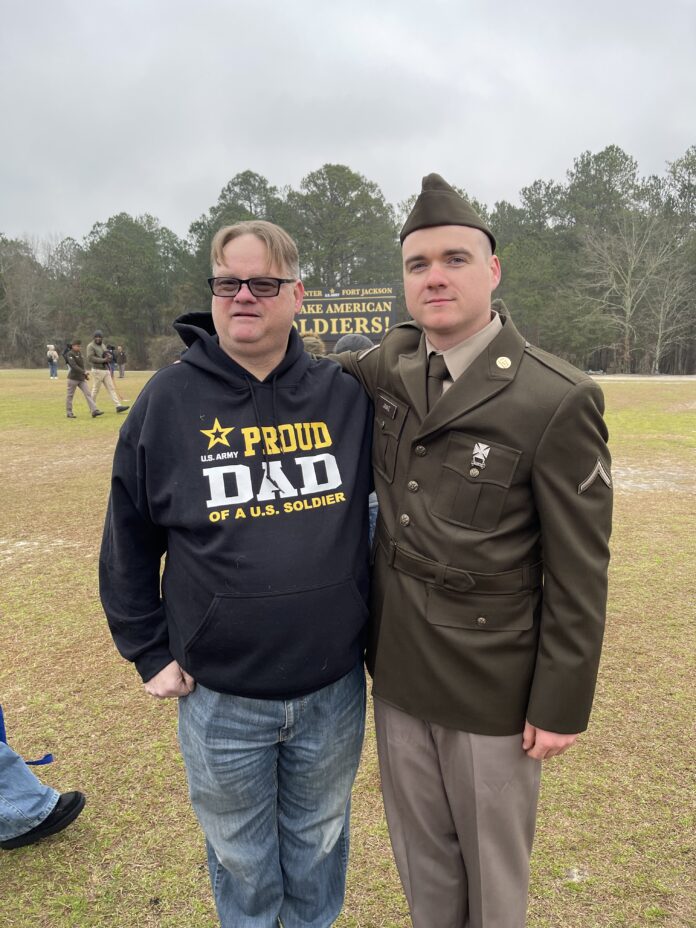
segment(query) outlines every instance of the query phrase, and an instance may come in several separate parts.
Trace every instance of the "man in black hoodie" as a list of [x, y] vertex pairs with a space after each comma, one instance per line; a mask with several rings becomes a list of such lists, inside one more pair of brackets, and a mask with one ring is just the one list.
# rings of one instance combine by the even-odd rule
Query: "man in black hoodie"
[[[347, 855], [349, 799], [362, 745], [365, 697], [362, 663], [368, 587], [367, 516], [371, 407], [358, 383], [329, 361], [308, 356], [292, 323], [304, 299], [295, 244], [283, 230], [267, 222], [248, 222], [221, 229], [212, 241], [212, 313], [187, 314], [174, 325], [189, 348], [178, 363], [160, 371], [145, 386], [122, 429], [115, 454], [112, 487], [100, 559], [100, 595], [120, 654], [134, 662], [149, 694], [158, 698], [179, 697], [179, 733], [193, 805], [206, 836], [210, 874], [221, 926], [319, 928], [333, 924], [343, 903]], [[165, 567], [160, 588], [160, 563], [166, 553]]]

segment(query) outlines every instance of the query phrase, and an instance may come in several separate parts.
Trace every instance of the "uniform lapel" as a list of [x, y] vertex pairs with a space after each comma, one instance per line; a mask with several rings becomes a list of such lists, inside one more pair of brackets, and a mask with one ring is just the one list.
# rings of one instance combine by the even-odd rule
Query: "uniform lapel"
[[426, 382], [427, 364], [425, 337], [422, 333], [417, 349], [411, 354], [400, 355], [398, 360], [399, 374], [413, 407], [421, 421], [427, 416], [427, 386]]
[[[445, 428], [452, 420], [459, 418], [474, 408], [489, 400], [514, 380], [523, 355], [526, 343], [509, 319], [504, 317], [504, 328], [442, 397], [429, 414], [423, 416], [418, 438]], [[425, 398], [425, 379], [421, 370], [423, 380], [422, 393]]]

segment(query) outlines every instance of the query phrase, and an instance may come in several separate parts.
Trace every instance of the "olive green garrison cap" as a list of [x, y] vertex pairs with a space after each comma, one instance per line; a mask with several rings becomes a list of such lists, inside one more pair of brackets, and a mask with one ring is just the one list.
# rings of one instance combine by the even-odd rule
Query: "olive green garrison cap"
[[401, 244], [409, 234], [419, 229], [444, 225], [463, 225], [478, 229], [486, 234], [495, 253], [496, 245], [495, 237], [469, 203], [438, 174], [432, 173], [423, 178], [421, 191], [400, 233]]

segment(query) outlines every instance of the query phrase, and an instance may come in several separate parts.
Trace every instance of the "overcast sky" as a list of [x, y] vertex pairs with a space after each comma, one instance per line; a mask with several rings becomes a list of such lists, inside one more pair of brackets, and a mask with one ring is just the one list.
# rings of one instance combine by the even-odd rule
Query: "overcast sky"
[[377, 183], [392, 204], [419, 190], [421, 176], [434, 170], [489, 205], [503, 198], [517, 203], [520, 188], [538, 178], [562, 180], [578, 154], [616, 144], [637, 159], [642, 174], [659, 173], [696, 141], [696, 0], [586, 0], [582, 3], [508, 0], [245, 0], [0, 0], [0, 232], [12, 237], [84, 237], [93, 225], [119, 212], [150, 213], [183, 237], [190, 223], [215, 203], [224, 184], [239, 171], [253, 169], [277, 186], [298, 186], [303, 176], [328, 162], [345, 164]]

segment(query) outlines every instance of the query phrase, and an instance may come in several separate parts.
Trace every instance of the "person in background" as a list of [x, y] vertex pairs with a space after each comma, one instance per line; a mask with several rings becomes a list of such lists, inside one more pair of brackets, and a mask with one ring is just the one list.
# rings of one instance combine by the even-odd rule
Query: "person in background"
[[103, 412], [98, 409], [87, 386], [89, 375], [86, 371], [84, 358], [81, 353], [81, 341], [74, 338], [65, 357], [68, 368], [66, 403], [67, 418], [72, 419], [77, 418], [73, 411], [73, 398], [76, 390], [80, 390], [85, 397], [93, 418], [103, 415]]
[[12, 850], [33, 844], [68, 827], [79, 815], [85, 806], [86, 798], [82, 792], [73, 791], [60, 794], [56, 790], [45, 785], [34, 775], [22, 758], [9, 747], [4, 741], [0, 741], [0, 849]]
[[305, 350], [310, 354], [318, 357], [322, 357], [326, 355], [326, 347], [323, 341], [318, 335], [312, 333], [302, 336], [302, 340]]
[[366, 335], [359, 333], [350, 333], [340, 337], [335, 344], [333, 351], [337, 353], [348, 351], [366, 351], [375, 347], [375, 343]]
[[114, 360], [119, 369], [119, 379], [123, 379], [125, 376], [125, 371], [127, 360], [127, 355], [123, 347], [119, 345], [116, 349], [114, 356]]
[[112, 356], [103, 344], [103, 333], [98, 329], [94, 334], [93, 341], [88, 344], [87, 351], [87, 363], [91, 366], [92, 388], [92, 399], [96, 404], [96, 399], [102, 384], [105, 386], [115, 406], [115, 412], [120, 413], [126, 411], [130, 406], [122, 402], [114, 386], [110, 368]]
[[108, 367], [109, 371], [112, 375], [112, 379], [115, 372], [116, 366], [115, 358], [116, 346], [106, 344], [106, 350], [109, 356]]
[[414, 928], [519, 928], [525, 924], [530, 859], [542, 762], [568, 751], [589, 723], [605, 620], [613, 487], [600, 387], [580, 370], [526, 342], [505, 312], [492, 312], [491, 295], [502, 277], [493, 234], [467, 201], [436, 173], [423, 178], [422, 190], [401, 232], [405, 300], [413, 320], [393, 327], [375, 350], [339, 355], [340, 363], [360, 380], [374, 402], [373, 465], [380, 509], [372, 581], [368, 668], [372, 676], [380, 773], [391, 841]]
[[59, 356], [54, 344], [47, 344], [47, 359], [50, 379], [57, 380], [58, 378], [58, 366]]

